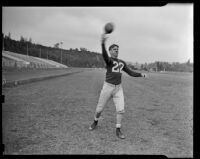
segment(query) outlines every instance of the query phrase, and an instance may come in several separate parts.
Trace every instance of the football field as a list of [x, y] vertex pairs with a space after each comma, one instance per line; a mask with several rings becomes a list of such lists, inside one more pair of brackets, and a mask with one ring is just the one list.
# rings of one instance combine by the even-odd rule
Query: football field
[[83, 72], [61, 77], [18, 86], [11, 88], [3, 88], [2, 93], [5, 97], [5, 102], [2, 106], [2, 128], [3, 142], [5, 146], [5, 150], [4, 154], [134, 154], [161, 154], [170, 157], [193, 157], [193, 73], [149, 73], [149, 79], [138, 77], [131, 77], [123, 73], [122, 82], [124, 92], [125, 104], [125, 112], [122, 124], [122, 130], [126, 137], [125, 141], [118, 139], [115, 134], [116, 114], [114, 103], [110, 100], [104, 110], [97, 129], [93, 131], [89, 131], [88, 129], [94, 118], [94, 114], [96, 106], [105, 76], [105, 70], [95, 69], [91, 69]]

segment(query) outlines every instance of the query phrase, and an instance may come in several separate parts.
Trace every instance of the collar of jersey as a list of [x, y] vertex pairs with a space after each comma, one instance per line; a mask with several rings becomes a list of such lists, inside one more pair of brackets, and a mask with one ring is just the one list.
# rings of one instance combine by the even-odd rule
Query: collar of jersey
[[111, 57], [112, 59], [119, 60], [118, 58]]

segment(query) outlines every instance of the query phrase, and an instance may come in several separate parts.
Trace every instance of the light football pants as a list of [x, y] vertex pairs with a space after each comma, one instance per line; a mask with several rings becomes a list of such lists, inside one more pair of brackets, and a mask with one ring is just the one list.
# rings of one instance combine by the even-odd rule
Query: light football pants
[[112, 98], [113, 98], [114, 103], [116, 107], [116, 112], [118, 113], [122, 113], [126, 112], [124, 110], [124, 98], [123, 89], [121, 84], [117, 85], [109, 84], [111, 83], [104, 82], [104, 84], [100, 94], [99, 100], [96, 108], [96, 112], [102, 112], [105, 106], [111, 97]]

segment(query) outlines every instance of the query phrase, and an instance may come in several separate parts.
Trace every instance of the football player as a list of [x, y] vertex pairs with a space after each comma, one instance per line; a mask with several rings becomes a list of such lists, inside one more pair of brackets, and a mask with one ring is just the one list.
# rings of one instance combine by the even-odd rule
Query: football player
[[104, 107], [110, 98], [113, 98], [114, 103], [116, 107], [116, 135], [121, 139], [125, 139], [125, 137], [121, 131], [121, 123], [124, 112], [125, 112], [124, 107], [124, 98], [123, 89], [121, 84], [122, 80], [121, 82], [122, 71], [124, 71], [129, 75], [135, 77], [146, 77], [146, 75], [141, 73], [135, 72], [128, 67], [126, 63], [122, 60], [118, 59], [118, 54], [119, 46], [116, 44], [111, 45], [109, 48], [109, 52], [111, 56], [112, 57], [109, 57], [107, 51], [106, 52], [105, 42], [107, 39], [105, 32], [102, 36], [101, 40], [102, 54], [104, 60], [106, 64], [106, 70], [107, 68], [106, 77], [100, 95], [98, 103], [96, 109], [94, 117], [94, 120], [92, 124], [89, 128], [89, 130], [94, 130], [97, 126], [99, 118], [104, 108]]

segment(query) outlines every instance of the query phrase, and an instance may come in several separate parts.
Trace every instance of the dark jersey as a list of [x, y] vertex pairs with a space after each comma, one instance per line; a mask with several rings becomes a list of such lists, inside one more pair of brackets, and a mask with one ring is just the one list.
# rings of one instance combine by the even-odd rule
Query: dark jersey
[[106, 77], [106, 82], [116, 85], [121, 84], [121, 80], [122, 70], [124, 71], [131, 76], [136, 77], [140, 77], [143, 75], [140, 73], [138, 73], [131, 70], [124, 61], [116, 58], [109, 57], [106, 50], [105, 45], [106, 44], [102, 43], [102, 53], [104, 60], [106, 64], [106, 70], [107, 68]]

